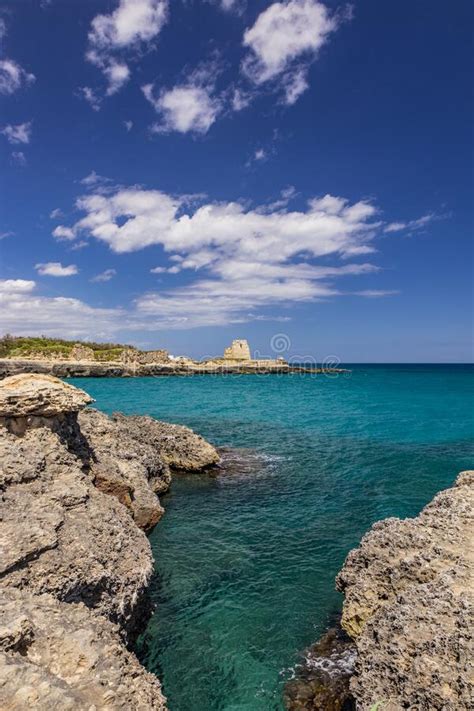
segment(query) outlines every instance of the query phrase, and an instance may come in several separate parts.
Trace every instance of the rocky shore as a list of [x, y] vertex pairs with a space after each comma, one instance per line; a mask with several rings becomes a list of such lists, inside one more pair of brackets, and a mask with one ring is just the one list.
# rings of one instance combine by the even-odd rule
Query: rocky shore
[[114, 362], [55, 360], [0, 358], [0, 379], [22, 373], [29, 373], [48, 374], [59, 378], [78, 377], [109, 377], [184, 376], [218, 374], [255, 374], [320, 373], [338, 374], [348, 370], [335, 368], [309, 368], [301, 366], [291, 365], [285, 362], [272, 362], [262, 363], [258, 361], [245, 363], [205, 362], [169, 362], [145, 364]]
[[150, 531], [164, 513], [158, 495], [168, 490], [174, 470], [202, 471], [218, 463], [218, 451], [187, 428], [161, 423], [147, 417], [108, 416], [86, 407], [93, 400], [84, 392], [47, 375], [24, 374], [7, 378], [0, 383], [0, 477], [1, 499], [0, 534], [0, 709], [7, 711], [25, 711], [30, 709], [62, 711], [163, 710], [167, 707], [157, 678], [145, 671], [129, 648], [150, 614], [147, 591], [153, 569], [153, 559], [146, 532]]
[[[307, 653], [307, 661], [300, 670], [297, 678], [286, 686], [286, 707], [292, 711], [312, 710], [337, 711], [349, 709], [387, 711], [468, 711], [474, 707], [474, 614], [474, 470], [460, 473], [453, 487], [438, 494], [416, 518], [403, 520], [391, 518], [376, 523], [364, 537], [359, 547], [350, 552], [336, 582], [337, 588], [345, 595], [341, 624], [347, 637], [344, 643], [339, 635], [333, 635], [333, 643], [326, 637]], [[351, 646], [355, 653], [352, 667], [346, 663]]]

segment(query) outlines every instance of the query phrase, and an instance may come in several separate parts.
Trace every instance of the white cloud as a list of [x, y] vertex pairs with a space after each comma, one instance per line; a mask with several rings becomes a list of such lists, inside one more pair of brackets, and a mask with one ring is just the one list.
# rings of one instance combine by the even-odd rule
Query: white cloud
[[152, 125], [151, 130], [157, 133], [167, 133], [173, 131], [188, 133], [205, 134], [213, 124], [223, 108], [221, 99], [214, 94], [216, 78], [221, 70], [218, 59], [215, 57], [208, 61], [201, 63], [194, 71], [189, 74], [184, 82], [169, 89], [163, 89], [156, 95], [153, 84], [147, 84], [142, 87], [143, 94], [160, 116], [160, 121]]
[[101, 99], [97, 93], [91, 87], [85, 86], [79, 88], [78, 92], [80, 97], [84, 98], [89, 104], [94, 111], [99, 111], [101, 106]]
[[35, 282], [31, 280], [17, 279], [8, 279], [6, 280], [0, 279], [0, 294], [21, 294], [31, 292], [35, 287]]
[[26, 166], [27, 162], [27, 160], [25, 154], [21, 151], [16, 151], [12, 152], [12, 159], [14, 163], [20, 166]]
[[6, 125], [0, 132], [3, 136], [4, 135], [11, 144], [27, 144], [30, 142], [32, 127], [32, 121], [21, 124], [13, 125]]
[[429, 213], [417, 219], [405, 222], [394, 222], [390, 223], [384, 228], [384, 232], [389, 233], [404, 231], [415, 231], [421, 229], [433, 221], [440, 219], [440, 216], [433, 213]]
[[35, 81], [35, 76], [31, 73], [26, 72], [18, 63], [10, 59], [0, 60], [0, 94], [10, 95], [18, 90], [31, 84]]
[[80, 183], [88, 188], [94, 187], [98, 185], [103, 185], [112, 182], [111, 179], [97, 174], [95, 170], [92, 170], [89, 174], [80, 180]]
[[354, 292], [356, 296], [357, 295], [369, 298], [376, 298], [394, 295], [400, 294], [398, 290], [381, 290], [370, 289]]
[[60, 241], [65, 240], [71, 240], [75, 239], [75, 234], [74, 230], [66, 226], [58, 225], [53, 231], [53, 236]]
[[62, 210], [59, 208], [55, 208], [57, 209], [52, 210], [49, 216], [51, 220], [52, 219], [59, 219], [63, 217], [64, 216]]
[[185, 86], [177, 86], [161, 93], [158, 99], [154, 101], [147, 96], [154, 106], [156, 111], [162, 115], [162, 122], [154, 124], [152, 128], [153, 132], [164, 133], [175, 131], [182, 133], [192, 132], [205, 134], [216, 120], [220, 108], [218, 100], [211, 98], [207, 89], [201, 87]]
[[0, 232], [0, 240], [2, 240], [14, 235], [15, 233], [12, 231], [6, 231], [4, 232]]
[[244, 32], [243, 45], [249, 49], [243, 63], [244, 74], [257, 86], [270, 81], [281, 81], [287, 104], [293, 104], [308, 86], [307, 77], [308, 63], [315, 59], [320, 48], [327, 42], [330, 34], [338, 28], [338, 17], [330, 15], [325, 5], [317, 0], [286, 0], [282, 2], [275, 2], [259, 15], [254, 25]]
[[130, 132], [133, 127], [133, 123], [131, 120], [127, 120], [123, 122], [125, 127], [128, 133], [129, 132]]
[[122, 328], [133, 327], [133, 323], [129, 324], [127, 312], [121, 309], [112, 309], [94, 308], [75, 298], [61, 297], [45, 297], [35, 294], [36, 282], [22, 279], [0, 281], [0, 331], [20, 335], [28, 335], [41, 333], [49, 336], [85, 338], [90, 339], [111, 337]]
[[91, 278], [90, 281], [94, 283], [98, 283], [107, 282], [111, 280], [116, 274], [117, 273], [115, 269], [108, 269], [104, 271]]
[[[348, 255], [373, 251], [372, 242], [383, 226], [373, 205], [366, 201], [351, 203], [343, 198], [328, 195], [310, 200], [304, 210], [289, 210], [288, 203], [295, 195], [295, 188], [287, 188], [275, 204], [248, 208], [237, 202], [218, 203], [189, 201], [186, 197], [177, 197], [155, 190], [118, 188], [109, 194], [92, 193], [79, 198], [75, 206], [85, 214], [70, 228], [76, 237], [91, 236], [108, 244], [113, 251], [120, 253], [132, 252], [153, 245], [162, 245], [170, 261], [151, 270], [155, 274], [175, 274], [184, 270], [197, 273], [187, 287], [174, 287], [162, 292], [143, 295], [136, 302], [136, 312], [147, 320], [153, 318], [156, 326], [181, 328], [199, 325], [241, 321], [265, 316], [268, 307], [332, 297], [340, 293], [332, 281], [347, 275], [374, 274], [378, 269], [372, 264], [340, 263]], [[336, 261], [334, 265], [326, 266], [329, 257]], [[326, 264], [317, 264], [323, 257]]]
[[239, 16], [244, 11], [246, 3], [245, 0], [208, 0], [216, 5], [225, 12], [238, 14]]
[[289, 72], [283, 77], [284, 101], [289, 106], [293, 105], [309, 86], [307, 79], [307, 67], [298, 67], [295, 71]]
[[98, 67], [103, 73], [107, 81], [106, 95], [111, 95], [119, 91], [130, 78], [130, 70], [123, 57], [144, 47], [148, 47], [158, 35], [167, 19], [168, 9], [168, 0], [119, 0], [117, 7], [111, 14], [99, 14], [92, 20], [91, 29], [88, 35], [88, 49], [86, 55], [87, 60]]
[[35, 265], [35, 269], [37, 270], [39, 274], [43, 276], [64, 277], [70, 276], [78, 274], [78, 270], [76, 265], [62, 266], [62, 264], [58, 262], [49, 262], [47, 263], [40, 263]]
[[118, 92], [122, 87], [130, 78], [130, 71], [127, 65], [122, 62], [111, 61], [103, 70], [104, 74], [108, 81], [108, 86], [105, 95], [110, 96]]
[[240, 88], [235, 88], [232, 93], [231, 104], [232, 110], [238, 112], [249, 106], [252, 101], [255, 97], [253, 92], [245, 91]]

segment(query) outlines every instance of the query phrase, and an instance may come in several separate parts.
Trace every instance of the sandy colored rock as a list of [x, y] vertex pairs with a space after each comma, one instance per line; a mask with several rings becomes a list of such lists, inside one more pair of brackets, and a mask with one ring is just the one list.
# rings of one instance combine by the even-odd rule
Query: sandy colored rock
[[4, 711], [25, 711], [33, 708], [39, 711], [129, 711], [133, 709], [147, 711], [164, 711], [165, 702], [158, 679], [143, 668], [133, 654], [126, 650], [121, 640], [117, 627], [80, 604], [72, 605], [59, 602], [49, 595], [32, 596], [26, 590], [4, 590], [0, 613], [0, 708]]
[[89, 461], [90, 473], [97, 489], [114, 496], [129, 508], [137, 525], [145, 530], [151, 530], [161, 517], [164, 512], [157, 495], [167, 492], [171, 482], [171, 474], [158, 446], [141, 435], [141, 430], [135, 418], [124, 417], [110, 418], [99, 411], [88, 409], [80, 413], [78, 420], [82, 434], [86, 439], [90, 448]]
[[204, 439], [188, 427], [162, 422], [146, 416], [126, 416], [116, 414], [113, 420], [129, 429], [130, 433], [141, 446], [148, 444], [160, 452], [161, 459], [172, 469], [180, 471], [195, 472], [209, 468], [217, 464], [220, 458], [216, 449]]
[[368, 711], [373, 704], [380, 701], [379, 711], [410, 709], [414, 711], [469, 711], [474, 705], [473, 631], [474, 627], [474, 471], [461, 473], [452, 488], [438, 494], [416, 518], [403, 520], [392, 518], [376, 523], [362, 540], [360, 546], [349, 554], [337, 580], [338, 589], [345, 593], [342, 625], [357, 644], [357, 660], [351, 688], [359, 710]]
[[172, 479], [163, 451], [172, 462], [172, 446], [176, 447], [175, 460], [195, 470], [219, 458], [215, 450], [187, 428], [175, 430], [162, 446], [166, 425], [147, 418], [109, 417], [95, 410], [80, 410], [92, 400], [86, 393], [47, 375], [20, 375], [1, 382], [0, 445], [0, 709], [7, 711], [51, 710], [56, 711], [165, 711], [165, 702], [158, 679], [145, 671], [124, 644], [133, 641], [150, 615], [148, 588], [154, 568], [150, 544], [144, 532], [152, 529], [164, 511], [156, 494], [166, 492]]
[[0, 417], [26, 417], [30, 416], [45, 417], [53, 417], [61, 413], [70, 412], [76, 412], [93, 402], [93, 398], [83, 391], [68, 384], [50, 375], [42, 375], [30, 373], [23, 373], [8, 377], [0, 381]]

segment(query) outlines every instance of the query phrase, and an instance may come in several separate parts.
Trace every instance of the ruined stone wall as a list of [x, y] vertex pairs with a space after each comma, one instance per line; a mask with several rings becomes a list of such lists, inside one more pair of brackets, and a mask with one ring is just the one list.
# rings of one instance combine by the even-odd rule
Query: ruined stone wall
[[229, 360], [251, 360], [251, 355], [249, 346], [247, 341], [242, 339], [235, 339], [229, 347], [224, 350], [224, 359]]

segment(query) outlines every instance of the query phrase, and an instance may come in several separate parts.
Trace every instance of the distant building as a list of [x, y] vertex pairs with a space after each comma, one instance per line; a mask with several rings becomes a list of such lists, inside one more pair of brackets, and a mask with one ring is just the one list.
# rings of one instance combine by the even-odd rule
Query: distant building
[[242, 339], [235, 339], [229, 347], [224, 349], [224, 360], [251, 360], [251, 355], [249, 346], [247, 341]]

